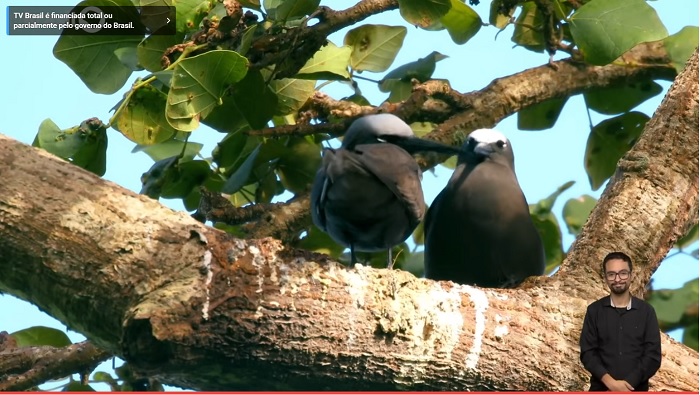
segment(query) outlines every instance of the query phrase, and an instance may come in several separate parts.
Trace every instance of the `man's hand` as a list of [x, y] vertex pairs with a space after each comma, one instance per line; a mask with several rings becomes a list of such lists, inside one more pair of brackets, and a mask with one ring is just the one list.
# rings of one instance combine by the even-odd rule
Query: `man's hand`
[[605, 374], [602, 378], [601, 382], [602, 381], [610, 391], [617, 392], [629, 392], [635, 390], [629, 383], [624, 380], [616, 380], [611, 376], [609, 374]]

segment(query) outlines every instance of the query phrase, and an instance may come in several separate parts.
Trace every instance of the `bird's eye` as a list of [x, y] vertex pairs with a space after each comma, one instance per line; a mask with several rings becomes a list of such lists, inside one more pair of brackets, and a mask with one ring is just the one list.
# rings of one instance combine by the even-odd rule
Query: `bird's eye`
[[386, 140], [382, 138], [377, 138], [377, 142], [378, 141], [382, 143], [386, 143]]
[[502, 140], [498, 140], [496, 143], [497, 147], [502, 148], [505, 146], [505, 142]]

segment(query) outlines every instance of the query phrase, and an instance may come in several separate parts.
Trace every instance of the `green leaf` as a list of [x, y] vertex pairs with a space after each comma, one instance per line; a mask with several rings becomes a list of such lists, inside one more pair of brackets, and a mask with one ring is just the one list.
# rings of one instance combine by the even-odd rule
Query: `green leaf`
[[541, 14], [537, 8], [535, 2], [531, 1], [523, 4], [519, 15], [516, 20], [514, 32], [511, 40], [518, 45], [522, 46], [531, 51], [538, 52], [543, 52], [545, 48], [545, 41], [542, 33], [543, 25], [543, 19]]
[[164, 70], [160, 71], [157, 71], [152, 74], [156, 77], [156, 81], [152, 84], [155, 86], [155, 82], [159, 82], [160, 83], [165, 87], [170, 88], [173, 75], [173, 70]]
[[179, 155], [183, 152], [183, 144], [187, 144], [183, 156], [183, 160], [189, 160], [195, 157], [200, 152], [203, 147], [203, 144], [192, 142], [187, 142], [175, 139], [171, 139], [161, 143], [150, 145], [137, 145], [132, 151], [132, 153], [143, 152], [156, 162], [167, 158]]
[[37, 136], [33, 145], [42, 148], [55, 155], [67, 160], [77, 153], [80, 148], [85, 144], [84, 136], [80, 134], [77, 127], [69, 129], [65, 131], [61, 130], [52, 120], [47, 118], [40, 124]]
[[110, 387], [111, 391], [117, 391], [119, 388], [119, 384], [108, 372], [99, 371], [94, 373], [92, 377], [92, 381], [96, 382], [107, 383]]
[[347, 97], [346, 97], [341, 100], [350, 102], [364, 106], [369, 106], [373, 105], [366, 98], [360, 94], [357, 93]]
[[116, 383], [115, 379], [108, 373], [102, 371], [98, 371], [93, 374], [92, 380], [97, 382], [112, 383]]
[[402, 26], [372, 25], [365, 25], [348, 31], [344, 39], [344, 44], [352, 46], [351, 67], [357, 71], [368, 71], [381, 72], [387, 70], [394, 60], [403, 43], [403, 41], [407, 33], [407, 29]]
[[675, 247], [681, 250], [698, 242], [698, 224], [695, 224], [684, 236], [677, 240], [674, 246]]
[[32, 326], [34, 327], [26, 328], [10, 334], [16, 341], [18, 347], [40, 346], [65, 347], [72, 344], [72, 343], [68, 337], [63, 331], [53, 328], [42, 326]]
[[436, 51], [434, 51], [425, 57], [419, 59], [413, 62], [408, 63], [398, 67], [386, 74], [384, 78], [380, 80], [379, 87], [381, 91], [386, 92], [390, 91], [388, 84], [388, 80], [397, 80], [409, 82], [412, 79], [416, 79], [421, 82], [427, 81], [432, 75], [434, 73], [437, 62], [448, 57]]
[[278, 100], [278, 106], [275, 113], [277, 115], [286, 115], [297, 111], [315, 91], [316, 81], [296, 79], [286, 79], [274, 80], [270, 81], [270, 87], [275, 94], [277, 94]]
[[216, 4], [216, 1], [204, 0], [172, 0], [173, 4], [172, 5], [176, 7], [176, 32], [184, 34], [197, 29], [202, 21]]
[[291, 137], [287, 145], [287, 149], [284, 154], [280, 157], [277, 167], [277, 171], [284, 188], [295, 194], [299, 194], [307, 190], [310, 190], [310, 186], [321, 163], [320, 146], [310, 142], [306, 139], [301, 137]]
[[507, 26], [510, 22], [515, 12], [516, 7], [514, 6], [507, 8], [506, 7], [504, 0], [493, 0], [490, 6], [489, 23], [497, 28], [501, 30]]
[[257, 187], [255, 191], [255, 203], [270, 203], [275, 196], [284, 192], [285, 188], [277, 178], [275, 172], [268, 172], [258, 183]]
[[274, 14], [270, 14], [274, 20], [283, 21], [291, 20], [299, 18], [312, 13], [317, 9], [320, 3], [320, 0], [272, 0], [274, 1], [264, 0], [267, 9], [267, 3], [278, 3], [274, 9], [275, 10]]
[[409, 124], [414, 133], [415, 137], [423, 137], [432, 131], [436, 129], [437, 126], [438, 125], [430, 122], [416, 122]]
[[246, 28], [242, 36], [241, 42], [235, 51], [242, 55], [246, 55], [253, 41], [256, 36], [256, 31], [259, 25], [255, 24]]
[[569, 0], [556, 0], [552, 2], [554, 10], [556, 19], [561, 20], [566, 20], [575, 8], [570, 4]]
[[299, 241], [298, 247], [305, 250], [324, 254], [328, 255], [336, 259], [340, 257], [345, 248], [337, 243], [326, 233], [322, 231], [315, 226], [311, 226], [308, 230], [306, 236]]
[[278, 97], [266, 83], [260, 71], [251, 71], [239, 82], [231, 87], [229, 93], [223, 97], [221, 105], [216, 107], [202, 122], [220, 132], [229, 133], [244, 130], [265, 128], [277, 109]]
[[156, 35], [154, 34], [149, 36], [138, 44], [137, 51], [138, 63], [149, 71], [156, 72], [163, 69], [162, 61], [165, 51], [169, 48], [177, 44], [182, 43], [184, 36], [181, 32], [174, 35]]
[[222, 188], [221, 192], [231, 194], [240, 190], [246, 183], [253, 170], [253, 166], [260, 151], [261, 145], [258, 145], [250, 154], [237, 170], [231, 175]]
[[240, 81], [247, 73], [247, 59], [232, 51], [222, 50], [214, 50], [209, 52], [184, 60], [175, 67], [167, 99], [166, 114], [169, 123], [177, 130], [192, 131], [198, 127], [200, 118], [205, 118], [216, 106], [221, 104], [223, 95], [230, 85]]
[[242, 132], [233, 132], [226, 135], [217, 145], [212, 154], [214, 162], [218, 164], [219, 167], [226, 169], [230, 167], [237, 168], [233, 165], [238, 161], [242, 161], [242, 155], [248, 155], [260, 144], [260, 140], [255, 137], [250, 137]]
[[133, 71], [138, 71], [143, 70], [139, 63], [137, 53], [137, 48], [129, 46], [125, 47], [118, 48], [114, 51], [115, 55], [122, 64], [128, 68]]
[[613, 115], [629, 111], [646, 100], [657, 95], [662, 92], [663, 88], [654, 81], [649, 80], [647, 81], [632, 81], [625, 84], [592, 89], [583, 93], [586, 104], [589, 108], [603, 114]]
[[531, 215], [533, 222], [541, 237], [546, 257], [545, 274], [549, 274], [560, 265], [564, 257], [564, 253], [562, 245], [562, 236], [560, 228], [556, 218], [552, 212], [546, 215]]
[[576, 183], [573, 181], [568, 181], [560, 186], [551, 194], [547, 197], [541, 200], [536, 203], [529, 206], [531, 214], [539, 214], [546, 215], [552, 212], [552, 208], [561, 194], [567, 190]]
[[217, 1], [210, 10], [207, 14], [206, 18], [214, 22], [219, 23], [218, 30], [224, 32], [229, 31], [236, 27], [237, 21], [233, 21], [231, 18], [227, 19], [222, 19], [228, 16], [227, 12], [226, 7], [223, 3]]
[[670, 59], [678, 74], [683, 70], [688, 60], [698, 45], [698, 36], [699, 32], [697, 26], [686, 26], [677, 33], [668, 37], [663, 40], [664, 45]]
[[412, 25], [424, 28], [431, 26], [448, 12], [452, 6], [450, 0], [398, 0], [399, 8], [401, 16]]
[[445, 26], [453, 42], [459, 45], [466, 43], [469, 40], [479, 31], [483, 24], [479, 15], [469, 6], [459, 0], [451, 0], [451, 8], [447, 14], [440, 18], [440, 22]]
[[81, 125], [64, 130], [59, 129], [59, 127], [49, 119], [44, 120], [40, 126], [33, 145], [44, 149], [53, 154], [71, 162], [75, 165], [83, 168], [101, 176], [106, 172], [106, 152], [108, 141], [105, 127], [97, 118], [91, 118], [81, 123]]
[[328, 80], [345, 79], [349, 79], [350, 75], [348, 71], [348, 66], [350, 62], [350, 58], [352, 51], [352, 47], [348, 46], [338, 47], [329, 41], [326, 46], [322, 47], [299, 71], [296, 77], [307, 79], [324, 79]]
[[641, 112], [630, 112], [601, 122], [592, 129], [588, 139], [584, 159], [585, 167], [592, 189], [596, 190], [614, 173], [618, 161], [634, 144], [642, 132], [649, 117]]
[[139, 193], [146, 195], [154, 199], [158, 199], [161, 194], [163, 186], [176, 177], [177, 169], [178, 156], [173, 156], [155, 162], [148, 171], [142, 174], [141, 179], [142, 187]]
[[675, 289], [671, 289], [653, 290], [647, 300], [654, 308], [657, 314], [657, 318], [662, 326], [671, 326], [679, 323], [688, 309], [694, 306], [697, 308], [698, 298], [698, 279], [696, 278], [685, 283], [681, 288]]
[[175, 134], [175, 130], [168, 122], [165, 116], [166, 103], [167, 97], [163, 92], [148, 85], [144, 85], [125, 99], [128, 101], [119, 114], [113, 127], [119, 131], [126, 137], [137, 144], [144, 145], [156, 144], [167, 140]]
[[592, 0], [579, 8], [570, 18], [570, 29], [576, 44], [583, 54], [586, 62], [596, 65], [605, 65], [610, 63], [639, 43], [660, 40], [668, 36], [668, 32], [653, 8], [645, 0]]
[[457, 158], [456, 156], [452, 156], [442, 163], [441, 165], [448, 169], [453, 170], [456, 168], [457, 164]]
[[412, 234], [412, 238], [415, 244], [417, 245], [421, 245], [425, 244], [425, 236], [424, 225], [424, 221], [421, 221]]
[[382, 88], [379, 90], [390, 92], [390, 96], [386, 99], [390, 103], [396, 103], [401, 102], [405, 100], [410, 96], [412, 92], [413, 86], [411, 82], [394, 79], [388, 80], [382, 80]]
[[[62, 34], [57, 41], [53, 49], [54, 56], [71, 68], [89, 89], [95, 93], [108, 94], [114, 93], [124, 86], [133, 71], [121, 62], [116, 53], [120, 50], [125, 51], [136, 48], [144, 36], [124, 35], [72, 35]], [[129, 0], [88, 0], [80, 2], [77, 6], [118, 6], [135, 8]]]
[[[140, 21], [149, 31], [158, 32], [158, 34], [172, 34], [172, 27], [166, 24], [166, 18], [172, 20], [176, 19], [177, 11], [174, 3], [177, 0], [131, 0], [134, 6], [140, 7]], [[167, 9], [163, 7], [172, 7]], [[164, 33], [161, 29], [166, 30]]]
[[576, 236], [580, 233], [583, 226], [588, 218], [590, 213], [595, 206], [597, 202], [595, 198], [589, 195], [583, 195], [577, 198], [569, 199], [564, 206], [562, 215], [568, 229], [569, 233]]
[[424, 251], [422, 251], [411, 253], [406, 250], [401, 253], [407, 255], [405, 261], [401, 264], [401, 269], [407, 271], [411, 273], [416, 277], [421, 278], [424, 274]]
[[558, 98], [550, 99], [540, 103], [531, 106], [519, 111], [517, 116], [518, 128], [522, 130], [544, 130], [553, 127], [557, 120], [564, 106], [568, 99], [568, 97], [563, 98]]
[[174, 167], [176, 171], [171, 174], [172, 178], [168, 179], [161, 187], [160, 196], [164, 198], [185, 198], [194, 190], [204, 182], [211, 172], [211, 168], [207, 162], [202, 160], [189, 160], [191, 161], [180, 162]]
[[562, 245], [562, 234], [557, 220], [552, 212], [552, 208], [559, 196], [573, 185], [574, 181], [570, 181], [557, 188], [557, 190], [545, 198], [534, 204], [529, 204], [530, 215], [539, 233], [543, 243], [545, 253], [546, 261], [545, 273], [551, 273], [556, 267], [560, 265], [564, 257], [564, 253]]
[[106, 155], [108, 144], [108, 139], [105, 126], [98, 120], [92, 119], [81, 123], [80, 129], [86, 131], [87, 135], [87, 143], [72, 157], [72, 163], [89, 171], [99, 176], [103, 176], [106, 171]]
[[433, 74], [437, 62], [447, 57], [447, 56], [435, 51], [425, 57], [413, 62], [402, 65], [391, 71], [379, 82], [379, 89], [383, 92], [392, 92], [387, 101], [394, 103], [402, 101], [409, 97], [412, 91], [413, 87], [411, 80], [416, 79], [421, 82], [427, 81]]
[[242, 6], [260, 11], [262, 10], [260, 0], [239, 0], [239, 2]]
[[698, 322], [694, 322], [686, 326], [684, 331], [682, 340], [685, 345], [697, 351], [698, 351], [699, 347], [698, 341], [700, 333], [699, 326]]

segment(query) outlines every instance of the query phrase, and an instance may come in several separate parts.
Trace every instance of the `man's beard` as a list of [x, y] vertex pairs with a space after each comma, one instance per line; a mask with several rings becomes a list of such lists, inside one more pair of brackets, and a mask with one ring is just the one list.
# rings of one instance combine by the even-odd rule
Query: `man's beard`
[[629, 288], [629, 284], [625, 283], [621, 283], [623, 284], [614, 284], [609, 287], [612, 293], [619, 295], [626, 293]]

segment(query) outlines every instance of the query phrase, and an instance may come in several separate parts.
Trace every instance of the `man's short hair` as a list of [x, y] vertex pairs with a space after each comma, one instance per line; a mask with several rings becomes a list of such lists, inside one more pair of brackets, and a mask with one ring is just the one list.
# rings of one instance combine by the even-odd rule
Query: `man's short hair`
[[606, 270], [606, 263], [610, 260], [617, 259], [622, 260], [628, 263], [629, 268], [630, 272], [632, 271], [633, 267], [632, 261], [630, 257], [626, 254], [622, 252], [616, 251], [617, 252], [612, 252], [606, 255], [603, 261], [602, 266], [602, 270], [604, 274]]

